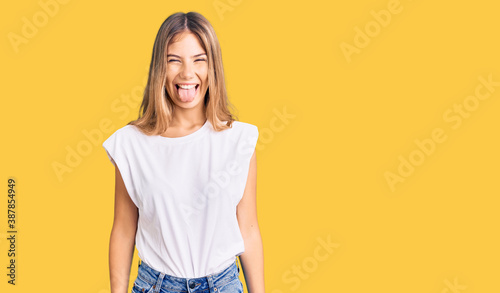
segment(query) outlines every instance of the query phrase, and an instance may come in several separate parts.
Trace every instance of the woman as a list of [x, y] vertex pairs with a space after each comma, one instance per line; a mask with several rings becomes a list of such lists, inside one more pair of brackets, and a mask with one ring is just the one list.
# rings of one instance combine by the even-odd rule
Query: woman
[[251, 293], [264, 292], [263, 251], [256, 209], [256, 159], [255, 148], [259, 132], [255, 125], [238, 121], [228, 109], [231, 105], [227, 99], [220, 46], [211, 24], [200, 13], [190, 12], [170, 15], [160, 27], [154, 44], [148, 79], [138, 119], [115, 131], [102, 145], [115, 168], [115, 211], [109, 250], [111, 293], [127, 292], [134, 247], [137, 246], [139, 259], [138, 274], [131, 292], [243, 292], [237, 261], [239, 255], [247, 287]]

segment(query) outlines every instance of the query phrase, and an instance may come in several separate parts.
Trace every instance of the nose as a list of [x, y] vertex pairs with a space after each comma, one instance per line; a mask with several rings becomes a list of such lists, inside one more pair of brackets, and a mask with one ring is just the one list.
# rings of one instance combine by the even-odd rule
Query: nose
[[192, 64], [188, 64], [188, 62], [187, 62], [183, 64], [180, 73], [180, 77], [185, 80], [187, 80], [191, 79], [194, 75], [194, 67]]

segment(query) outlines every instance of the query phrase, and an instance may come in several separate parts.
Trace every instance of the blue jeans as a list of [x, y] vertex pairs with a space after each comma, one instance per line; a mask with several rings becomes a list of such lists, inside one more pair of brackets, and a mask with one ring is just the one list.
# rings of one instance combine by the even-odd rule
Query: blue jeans
[[157, 271], [141, 261], [139, 261], [137, 277], [133, 285], [132, 293], [179, 293], [183, 292], [204, 293], [243, 293], [243, 285], [239, 279], [239, 266], [235, 262], [220, 272], [207, 276], [195, 278], [182, 278], [173, 276]]

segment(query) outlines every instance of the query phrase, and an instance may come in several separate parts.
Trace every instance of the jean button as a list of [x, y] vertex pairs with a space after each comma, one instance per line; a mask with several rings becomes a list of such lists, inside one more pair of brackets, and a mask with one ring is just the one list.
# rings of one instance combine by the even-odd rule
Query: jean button
[[192, 281], [189, 285], [189, 286], [192, 290], [195, 286], [195, 283], [193, 282]]

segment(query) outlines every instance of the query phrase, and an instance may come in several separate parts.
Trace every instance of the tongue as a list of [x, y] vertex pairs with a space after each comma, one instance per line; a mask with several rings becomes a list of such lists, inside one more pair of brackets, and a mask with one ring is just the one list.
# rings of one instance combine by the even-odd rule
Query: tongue
[[178, 93], [182, 101], [186, 102], [188, 101], [192, 101], [194, 98], [196, 91], [196, 87], [194, 87], [190, 89], [186, 89], [178, 88]]

